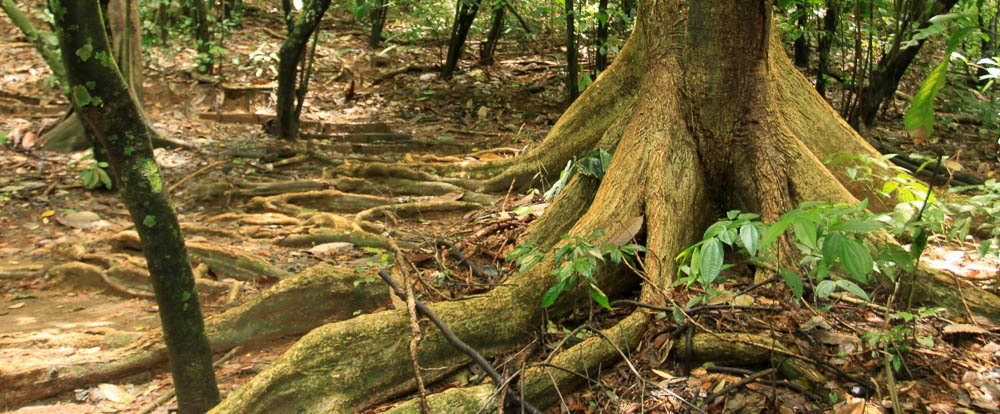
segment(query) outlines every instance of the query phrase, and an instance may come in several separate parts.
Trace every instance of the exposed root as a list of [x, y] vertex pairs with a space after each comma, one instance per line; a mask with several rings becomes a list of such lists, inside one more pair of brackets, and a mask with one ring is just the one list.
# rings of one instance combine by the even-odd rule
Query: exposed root
[[[301, 334], [325, 323], [351, 318], [356, 312], [368, 312], [386, 305], [389, 301], [387, 288], [376, 284], [353, 284], [357, 276], [352, 270], [321, 264], [304, 271], [299, 275], [283, 280], [251, 301], [206, 320], [206, 330], [214, 352], [224, 352], [234, 347], [266, 343], [282, 337]], [[132, 345], [116, 352], [114, 356], [101, 355], [101, 360], [54, 367], [23, 367], [17, 371], [0, 371], [0, 406], [9, 406], [50, 396], [74, 389], [152, 369], [166, 362], [167, 355], [160, 331], [156, 330], [146, 334]]]
[[275, 213], [250, 214], [242, 213], [224, 213], [208, 218], [205, 222], [212, 223], [224, 223], [235, 222], [240, 224], [261, 225], [273, 225], [277, 226], [296, 225], [301, 224], [301, 220], [297, 218]]
[[392, 201], [381, 197], [345, 193], [337, 190], [324, 190], [284, 194], [265, 197], [255, 197], [249, 202], [250, 207], [295, 216], [302, 214], [307, 209], [327, 212], [342, 213], [354, 213], [375, 207], [393, 203]]
[[[279, 279], [291, 276], [288, 272], [269, 264], [262, 258], [213, 245], [195, 242], [187, 242], [186, 246], [190, 254], [196, 262], [208, 265], [211, 270], [222, 278], [230, 278], [245, 281], [260, 279], [271, 280]], [[110, 241], [120, 249], [141, 250], [141, 243], [137, 233], [133, 231], [123, 231], [113, 235]]]
[[421, 201], [410, 203], [379, 206], [360, 212], [356, 215], [356, 219], [362, 221], [375, 221], [384, 218], [388, 218], [394, 220], [397, 218], [404, 218], [423, 217], [441, 213], [470, 211], [482, 208], [480, 204], [462, 201], [442, 200], [431, 200], [429, 201]]
[[[405, 340], [409, 331], [405, 312], [394, 311], [364, 316], [320, 327], [304, 337], [266, 370], [214, 409], [214, 413], [243, 413], [347, 411], [356, 410], [412, 390], [414, 386], [413, 374], [397, 368], [405, 364], [409, 354]], [[513, 350], [526, 341], [526, 335], [539, 321], [542, 313], [539, 304], [543, 293], [551, 282], [547, 272], [553, 264], [550, 258], [526, 273], [517, 275], [485, 296], [453, 302], [428, 304], [448, 325], [456, 335], [484, 356], [489, 357]], [[456, 353], [437, 331], [426, 330], [420, 351], [420, 366], [440, 368], [424, 373], [428, 382], [437, 380], [468, 361]], [[638, 211], [634, 199], [624, 199], [608, 194], [597, 201], [570, 233], [585, 236], [607, 223], [625, 221], [615, 218]], [[601, 288], [609, 296], [617, 295], [634, 285], [634, 278], [623, 277], [620, 268], [602, 266], [594, 273]], [[549, 310], [551, 315], [559, 315], [575, 307], [574, 299], [587, 298], [588, 292], [582, 286], [567, 292]], [[541, 220], [563, 220], [567, 218], [544, 215]], [[602, 236], [598, 243], [605, 243], [608, 236]]]
[[[641, 340], [650, 320], [649, 316], [640, 311], [632, 314], [613, 327], [604, 331], [602, 335], [594, 336], [555, 356], [548, 364], [531, 367], [526, 370], [520, 383], [520, 390], [524, 400], [541, 407], [547, 407], [560, 402], [561, 395], [570, 394], [589, 379], [596, 381], [591, 375], [612, 366], [622, 357], [621, 352], [627, 352], [635, 348]], [[496, 392], [494, 384], [484, 384], [472, 387], [453, 388], [431, 396], [428, 400], [434, 413], [464, 412], [489, 412], [491, 407], [496, 407]], [[419, 413], [419, 402], [410, 399], [386, 412], [391, 414], [412, 413]]]
[[[139, 259], [134, 259], [124, 255], [101, 256], [100, 261], [104, 267], [82, 262], [69, 262], [50, 268], [48, 274], [52, 283], [60, 288], [75, 291], [87, 290], [100, 291], [126, 297], [134, 297], [150, 299], [154, 297], [150, 280], [143, 261]], [[196, 286], [203, 300], [209, 301], [222, 296], [231, 288], [229, 284], [203, 279], [196, 279]], [[88, 257], [93, 261], [95, 257]]]

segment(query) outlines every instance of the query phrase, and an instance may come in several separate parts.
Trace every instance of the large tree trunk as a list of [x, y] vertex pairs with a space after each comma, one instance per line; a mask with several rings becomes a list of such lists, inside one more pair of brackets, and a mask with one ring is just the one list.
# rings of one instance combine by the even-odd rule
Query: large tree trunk
[[[857, 202], [856, 196], [877, 199], [868, 189], [825, 167], [819, 159], [841, 152], [878, 156], [877, 152], [841, 120], [785, 56], [779, 39], [772, 31], [769, 0], [725, 0], [713, 1], [645, 0], [635, 30], [617, 58], [561, 117], [542, 144], [522, 159], [438, 172], [484, 178], [482, 188], [505, 190], [530, 184], [534, 175], [556, 176], [566, 161], [584, 151], [600, 148], [613, 153], [610, 167], [601, 182], [577, 174], [524, 237], [538, 240], [540, 250], [549, 251], [560, 243], [560, 235], [588, 237], [600, 228], [605, 231], [592, 242], [598, 245], [635, 237], [647, 245], [641, 300], [648, 303], [663, 303], [677, 269], [673, 257], [698, 239], [707, 224], [729, 209], [761, 212], [767, 221], [803, 201]], [[272, 365], [213, 409], [213, 413], [353, 412], [413, 390], [415, 383], [408, 369], [408, 319], [404, 310], [393, 310], [326, 325], [305, 336]], [[511, 276], [489, 294], [477, 298], [429, 305], [451, 328], [456, 335], [487, 358], [512, 351], [529, 342], [543, 317], [539, 300], [553, 282], [551, 257], [527, 271]], [[431, 382], [468, 363], [436, 330], [427, 329], [417, 357], [421, 366], [435, 368], [422, 373]], [[613, 297], [637, 282], [629, 271], [605, 263], [595, 273], [597, 286]], [[587, 291], [580, 286], [560, 297], [547, 316], [557, 318], [588, 300]], [[928, 278], [915, 278], [920, 284], [914, 297], [943, 304], [947, 289]], [[969, 303], [971, 309], [995, 319], [1000, 311], [1000, 300], [980, 291]], [[621, 323], [631, 332], [640, 332], [648, 319], [634, 315]], [[594, 352], [582, 366], [605, 357], [605, 352]], [[528, 376], [524, 395], [538, 395]], [[445, 410], [461, 411], [463, 404]]]
[[[293, 139], [297, 137], [299, 128], [299, 118], [301, 107], [301, 101], [298, 97], [304, 98], [306, 90], [299, 90], [305, 87], [305, 82], [299, 83], [299, 67], [304, 58], [307, 43], [315, 31], [319, 30], [319, 24], [323, 16], [329, 7], [331, 0], [311, 0], [303, 7], [286, 39], [279, 50], [279, 65], [276, 116], [278, 136], [285, 139]], [[303, 73], [303, 77], [308, 75]]]
[[908, 22], [917, 22], [921, 29], [930, 26], [930, 18], [940, 14], [946, 13], [959, 1], [955, 0], [935, 0], [930, 8], [924, 8], [925, 1], [920, 0], [909, 0], [909, 15], [912, 20], [906, 18], [902, 31], [896, 34], [894, 41], [889, 50], [879, 61], [869, 75], [866, 86], [861, 90], [857, 101], [848, 117], [849, 123], [856, 129], [872, 126], [882, 105], [893, 97], [898, 87], [899, 82], [927, 39], [920, 39], [915, 46], [904, 47], [903, 41], [909, 39], [911, 35]]
[[166, 193], [166, 187], [154, 158], [150, 138], [156, 134], [149, 126], [136, 97], [130, 90], [126, 80], [111, 59], [112, 47], [107, 38], [98, 0], [65, 3], [53, 0], [51, 5], [55, 19], [64, 63], [76, 113], [109, 156], [111, 166], [120, 184], [119, 191], [140, 236], [159, 310], [181, 413], [203, 413], [216, 404], [219, 398], [211, 362], [211, 350], [205, 333], [201, 310], [192, 272], [176, 215]]

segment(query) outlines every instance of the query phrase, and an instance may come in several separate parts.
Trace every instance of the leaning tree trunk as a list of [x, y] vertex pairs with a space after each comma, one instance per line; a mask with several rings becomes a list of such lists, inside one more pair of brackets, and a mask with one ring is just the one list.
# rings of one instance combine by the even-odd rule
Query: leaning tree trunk
[[458, 0], [455, 17], [452, 28], [446, 59], [441, 72], [441, 78], [445, 80], [450, 80], [453, 76], [462, 55], [466, 38], [477, 14], [481, 0]]
[[141, 239], [155, 294], [168, 351], [179, 406], [181, 413], [202, 413], [218, 403], [219, 397], [211, 362], [211, 349], [205, 334], [204, 324], [193, 275], [177, 218], [166, 192], [166, 187], [154, 158], [150, 137], [156, 134], [149, 126], [135, 95], [111, 58], [112, 48], [108, 41], [98, 0], [67, 2], [53, 0], [51, 4], [68, 81], [76, 111], [86, 128], [106, 151], [112, 168], [120, 183], [119, 192], [129, 211]]
[[329, 7], [331, 0], [310, 0], [299, 14], [291, 31], [279, 50], [279, 64], [276, 117], [278, 136], [285, 139], [293, 139], [297, 137], [299, 128], [300, 103], [297, 98], [305, 95], [305, 91], [298, 90], [299, 67], [304, 57], [308, 41], [319, 28], [320, 21]]
[[487, 40], [482, 45], [480, 51], [480, 64], [487, 66], [494, 64], [494, 53], [498, 42], [503, 32], [506, 13], [508, 6], [505, 0], [493, 0], [492, 17], [491, 26], [487, 36]]
[[[862, 196], [877, 200], [868, 189], [829, 169], [819, 160], [840, 151], [877, 156], [877, 152], [844, 122], [785, 57], [779, 38], [772, 31], [769, 0], [724, 0], [710, 1], [644, 0], [635, 30], [615, 61], [562, 116], [541, 145], [522, 159], [437, 171], [446, 174], [483, 178], [482, 187], [503, 189], [529, 184], [534, 175], [555, 176], [567, 160], [586, 150], [601, 148], [614, 154], [606, 176], [600, 181], [577, 175], [531, 227], [524, 238], [537, 240], [542, 252], [559, 246], [560, 235], [588, 237], [599, 229], [606, 230], [592, 242], [598, 245], [637, 238], [647, 246], [641, 300], [648, 303], [663, 303], [677, 269], [672, 258], [699, 238], [707, 224], [729, 209], [761, 212], [768, 221], [803, 201], [855, 202]], [[274, 363], [216, 407], [212, 413], [354, 412], [413, 390], [416, 384], [409, 371], [408, 318], [404, 310], [391, 310], [322, 326], [305, 336]], [[517, 349], [530, 341], [542, 318], [541, 296], [553, 282], [553, 261], [549, 256], [529, 270], [512, 276], [483, 297], [428, 305], [450, 326], [454, 334], [488, 358]], [[427, 329], [417, 356], [427, 381], [433, 381], [468, 363], [436, 330]], [[595, 272], [596, 284], [611, 297], [626, 291], [637, 282], [629, 271], [605, 263]], [[996, 318], [1000, 315], [1000, 302], [995, 295], [964, 289], [971, 310]], [[557, 318], [588, 300], [587, 291], [581, 286], [562, 294], [547, 316]], [[914, 298], [943, 302], [947, 289], [918, 277]], [[635, 314], [620, 323], [626, 344], [650, 318]], [[607, 356], [607, 352], [580, 353], [586, 361], [568, 361], [586, 366]], [[534, 395], [538, 389], [526, 383], [525, 395]], [[951, 301], [948, 307], [962, 310], [961, 301]], [[465, 405], [455, 405], [444, 411], [462, 411]]]
[[[107, 31], [112, 43], [112, 53], [129, 86], [136, 95], [141, 106], [142, 86], [142, 73], [143, 65], [141, 51], [141, 29], [138, 11], [138, 2], [134, 0], [110, 0], [106, 6], [106, 15], [108, 19]], [[85, 149], [92, 146], [94, 139], [88, 136], [77, 114], [71, 110], [65, 118], [41, 137], [44, 150], [60, 152], [71, 152]], [[60, 61], [58, 69], [48, 65], [65, 85], [65, 72]], [[59, 52], [55, 51], [56, 58], [61, 59]]]
[[[916, 45], [904, 47], [903, 40], [909, 37], [909, 28], [904, 28], [896, 36], [891, 48], [879, 61], [868, 77], [867, 86], [862, 90], [858, 99], [848, 117], [848, 122], [856, 129], [872, 126], [879, 111], [884, 103], [892, 99], [898, 87], [899, 82], [927, 39], [920, 39]], [[911, 14], [919, 24], [920, 30], [931, 25], [930, 18], [948, 12], [959, 0], [936, 0], [930, 8], [925, 8], [922, 0], [911, 0]]]

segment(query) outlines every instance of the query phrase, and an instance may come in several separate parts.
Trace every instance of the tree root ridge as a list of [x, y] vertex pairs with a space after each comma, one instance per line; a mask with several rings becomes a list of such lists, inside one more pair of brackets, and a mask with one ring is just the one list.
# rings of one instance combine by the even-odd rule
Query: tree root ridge
[[[372, 284], [353, 285], [357, 275], [350, 269], [337, 268], [324, 264], [319, 264], [295, 276], [282, 280], [253, 300], [206, 320], [206, 331], [214, 352], [224, 352], [237, 346], [248, 347], [288, 336], [299, 335], [327, 322], [350, 319], [357, 311], [370, 312], [389, 303], [388, 291], [383, 287]], [[48, 397], [59, 393], [126, 376], [161, 366], [167, 359], [166, 349], [158, 329], [146, 334], [132, 345], [117, 352], [115, 356], [96, 362], [87, 362], [55, 367], [39, 367], [10, 372], [0, 372], [0, 381], [5, 385], [0, 391], [0, 406], [7, 406]]]

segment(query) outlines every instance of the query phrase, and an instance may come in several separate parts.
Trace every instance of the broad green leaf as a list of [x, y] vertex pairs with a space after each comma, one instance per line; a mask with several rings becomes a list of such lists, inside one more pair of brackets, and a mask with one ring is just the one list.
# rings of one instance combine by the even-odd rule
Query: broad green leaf
[[756, 256], [758, 248], [758, 242], [760, 238], [760, 232], [754, 224], [748, 223], [739, 228], [739, 236], [744, 247], [749, 253], [751, 257]]
[[870, 301], [870, 299], [866, 292], [859, 286], [853, 282], [848, 280], [841, 279], [836, 281], [836, 285], [845, 291], [853, 294], [866, 301]]
[[786, 268], [780, 268], [779, 273], [783, 279], [786, 284], [798, 300], [802, 297], [804, 288], [802, 279], [800, 275]]
[[709, 226], [705, 231], [703, 235], [703, 239], [710, 239], [718, 235], [725, 230], [730, 223], [730, 220], [722, 220], [714, 223]]
[[847, 233], [859, 233], [864, 234], [872, 232], [883, 227], [882, 223], [873, 219], [871, 220], [845, 220], [839, 227], [840, 230]]
[[836, 262], [836, 260], [842, 256], [844, 241], [846, 238], [843, 234], [837, 231], [833, 231], [825, 237], [823, 244], [822, 251], [823, 261], [826, 265], [831, 266]]
[[812, 249], [816, 250], [818, 248], [817, 241], [817, 231], [816, 224], [812, 222], [801, 220], [794, 222], [793, 227], [794, 233], [798, 241]]
[[860, 242], [854, 239], [845, 237], [843, 240], [841, 260], [845, 268], [855, 279], [863, 282], [867, 282], [869, 273], [871, 273], [874, 267], [874, 263], [872, 258], [866, 247]]
[[904, 124], [907, 131], [917, 139], [927, 139], [933, 131], [934, 121], [934, 102], [937, 95], [947, 82], [946, 77], [950, 60], [945, 59], [934, 68], [934, 69], [922, 83], [918, 91], [914, 96], [910, 106], [904, 116]]
[[701, 278], [704, 285], [710, 285], [718, 276], [722, 269], [724, 259], [724, 255], [722, 243], [717, 239], [710, 239], [701, 248], [701, 261], [700, 266], [701, 274]]
[[542, 299], [542, 303], [541, 304], [543, 308], [547, 308], [551, 306], [559, 297], [563, 290], [564, 282], [558, 282], [546, 291]]
[[767, 227], [761, 240], [760, 244], [760, 248], [766, 248], [770, 246], [784, 233], [794, 220], [794, 217], [786, 215], [773, 224]]
[[815, 293], [817, 297], [822, 298], [828, 298], [838, 285], [834, 281], [830, 280], [825, 280], [817, 284]]

